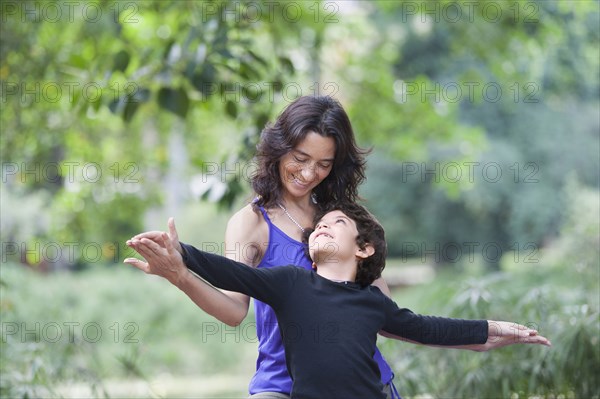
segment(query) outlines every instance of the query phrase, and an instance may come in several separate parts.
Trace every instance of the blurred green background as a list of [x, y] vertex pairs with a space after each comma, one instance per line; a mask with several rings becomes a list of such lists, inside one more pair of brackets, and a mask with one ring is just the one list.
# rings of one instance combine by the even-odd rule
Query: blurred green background
[[175, 216], [181, 239], [210, 251], [221, 251], [226, 220], [252, 197], [247, 180], [253, 171], [252, 154], [263, 126], [299, 95], [335, 95], [347, 109], [360, 145], [374, 148], [368, 159], [367, 181], [360, 189], [366, 205], [385, 225], [391, 255], [384, 274], [399, 305], [427, 314], [515, 321], [535, 327], [553, 341], [553, 348], [511, 347], [488, 353], [433, 349], [381, 339], [380, 347], [396, 373], [395, 383], [404, 397], [508, 398], [600, 398], [600, 225], [600, 107], [599, 1], [336, 1], [180, 1], [0, 2], [1, 156], [1, 309], [0, 397], [162, 397], [243, 398], [255, 364], [256, 338], [252, 315], [237, 329], [212, 320], [167, 282], [124, 266], [121, 259], [131, 255], [123, 241], [140, 231], [166, 228], [167, 216]]

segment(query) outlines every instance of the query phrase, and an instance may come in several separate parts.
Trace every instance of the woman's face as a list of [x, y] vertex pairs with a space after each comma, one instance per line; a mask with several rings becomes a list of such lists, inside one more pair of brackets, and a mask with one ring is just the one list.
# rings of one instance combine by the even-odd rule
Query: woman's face
[[331, 171], [334, 162], [335, 152], [335, 140], [330, 137], [324, 137], [314, 132], [309, 132], [304, 139], [297, 144], [293, 149], [282, 157], [279, 164], [279, 172], [282, 180], [282, 184], [285, 191], [295, 197], [300, 197], [310, 194], [314, 188], [324, 180]]

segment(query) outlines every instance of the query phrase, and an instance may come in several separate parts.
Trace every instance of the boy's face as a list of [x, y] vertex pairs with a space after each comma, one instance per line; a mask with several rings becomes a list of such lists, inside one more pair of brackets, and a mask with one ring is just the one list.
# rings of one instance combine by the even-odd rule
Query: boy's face
[[361, 250], [356, 241], [358, 234], [356, 223], [342, 212], [338, 210], [334, 210], [324, 215], [316, 225], [314, 230], [309, 237], [309, 252], [314, 262], [329, 262], [336, 261], [340, 262], [360, 256]]

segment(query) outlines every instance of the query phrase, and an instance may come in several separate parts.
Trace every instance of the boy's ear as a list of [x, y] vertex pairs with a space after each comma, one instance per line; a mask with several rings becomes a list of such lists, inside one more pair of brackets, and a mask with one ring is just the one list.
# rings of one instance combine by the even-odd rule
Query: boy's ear
[[375, 250], [373, 246], [369, 243], [367, 243], [363, 249], [359, 248], [356, 253], [356, 256], [360, 258], [365, 259], [371, 256], [375, 253]]

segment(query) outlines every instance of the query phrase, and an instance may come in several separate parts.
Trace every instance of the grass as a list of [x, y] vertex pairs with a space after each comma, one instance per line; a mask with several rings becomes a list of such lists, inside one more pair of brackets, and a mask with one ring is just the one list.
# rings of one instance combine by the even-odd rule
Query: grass
[[[31, 388], [32, 393], [41, 392], [54, 381], [77, 382], [99, 387], [98, 391], [102, 394], [102, 382], [109, 380], [152, 381], [162, 374], [166, 379], [183, 376], [188, 376], [206, 380], [224, 374], [248, 381], [254, 369], [256, 343], [255, 332], [248, 323], [234, 329], [216, 321], [196, 307], [183, 293], [156, 277], [146, 275], [125, 265], [105, 266], [94, 266], [78, 273], [58, 273], [43, 275], [18, 265], [8, 264], [2, 266], [2, 372], [3, 393], [18, 386]], [[245, 394], [245, 389], [237, 394]]]
[[600, 385], [597, 373], [600, 368], [600, 288], [598, 247], [590, 245], [587, 241], [595, 241], [592, 235], [586, 240], [579, 240], [577, 245], [569, 246], [562, 243], [540, 254], [540, 262], [533, 265], [504, 264], [507, 270], [495, 274], [470, 275], [458, 274], [452, 269], [441, 270], [433, 283], [394, 292], [393, 297], [401, 307], [408, 307], [419, 313], [464, 318], [480, 318], [513, 321], [534, 327], [553, 341], [553, 348], [517, 345], [485, 353], [429, 348], [382, 339], [380, 347], [396, 373], [396, 383], [403, 396], [429, 394], [434, 397], [531, 398], [600, 398]]

